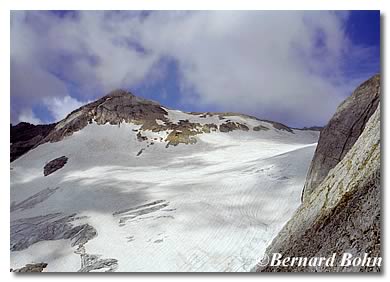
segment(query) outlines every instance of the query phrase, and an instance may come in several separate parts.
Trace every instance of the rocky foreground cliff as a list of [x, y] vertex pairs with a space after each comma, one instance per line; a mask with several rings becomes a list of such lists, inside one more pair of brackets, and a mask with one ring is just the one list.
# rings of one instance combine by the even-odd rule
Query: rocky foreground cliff
[[[362, 257], [366, 254], [372, 258], [381, 256], [381, 233], [380, 222], [381, 210], [380, 167], [380, 76], [376, 75], [364, 83], [344, 102], [340, 105], [336, 113], [322, 132], [319, 141], [307, 178], [304, 191], [302, 196], [303, 202], [293, 216], [269, 245], [261, 263], [256, 267], [256, 271], [265, 272], [362, 272], [380, 271], [380, 267], [371, 265], [342, 266], [338, 259], [345, 253], [349, 253], [354, 257]], [[333, 266], [322, 265], [318, 266], [259, 266], [272, 257], [274, 253], [279, 253], [284, 257], [329, 257], [335, 254], [337, 259]]]

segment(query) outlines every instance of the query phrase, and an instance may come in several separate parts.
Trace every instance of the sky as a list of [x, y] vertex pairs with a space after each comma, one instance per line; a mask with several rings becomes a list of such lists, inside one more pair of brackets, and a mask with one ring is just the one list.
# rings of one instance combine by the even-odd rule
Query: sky
[[139, 96], [157, 101], [170, 108], [186, 111], [200, 111], [237, 112], [253, 115], [259, 118], [277, 121], [295, 127], [325, 125], [341, 102], [360, 84], [373, 75], [380, 72], [380, 15], [377, 11], [161, 11], [11, 11], [11, 124], [23, 121], [35, 124], [57, 122], [73, 110], [118, 88], [126, 89]]

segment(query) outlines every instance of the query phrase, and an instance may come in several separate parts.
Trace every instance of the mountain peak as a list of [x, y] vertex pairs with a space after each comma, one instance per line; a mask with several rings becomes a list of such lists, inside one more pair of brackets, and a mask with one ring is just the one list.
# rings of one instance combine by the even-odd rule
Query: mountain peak
[[108, 104], [113, 104], [111, 103], [117, 104], [121, 104], [129, 106], [133, 106], [137, 104], [148, 104], [161, 106], [158, 102], [140, 97], [135, 95], [130, 91], [123, 89], [115, 89], [96, 101], [89, 104], [87, 105], [91, 105], [100, 104], [109, 100], [115, 99], [115, 103], [114, 102], [114, 101], [109, 102]]
[[76, 131], [79, 131], [90, 123], [94, 122], [100, 125], [106, 124], [117, 125], [123, 122], [128, 123], [135, 122], [140, 124], [152, 120], [160, 119], [164, 120], [164, 116], [168, 113], [160, 105], [159, 103], [136, 96], [130, 92], [122, 89], [118, 89], [111, 92], [105, 96], [95, 101], [83, 106], [69, 114], [67, 117], [58, 123], [52, 133], [48, 135], [44, 142], [48, 141], [53, 142], [60, 141], [63, 137], [71, 135]]
[[136, 96], [131, 93], [131, 92], [124, 89], [116, 89], [108, 93], [105, 97], [127, 97], [129, 95], [134, 96]]

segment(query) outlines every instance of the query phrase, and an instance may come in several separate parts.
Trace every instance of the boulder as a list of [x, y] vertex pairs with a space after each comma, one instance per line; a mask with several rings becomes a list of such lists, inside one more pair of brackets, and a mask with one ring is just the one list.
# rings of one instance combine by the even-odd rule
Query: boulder
[[47, 176], [60, 169], [67, 163], [68, 159], [66, 156], [62, 156], [62, 157], [57, 158], [47, 163], [44, 167], [44, 176]]
[[34, 264], [25, 264], [27, 265], [23, 267], [18, 269], [12, 269], [9, 271], [14, 272], [43, 272], [43, 271], [47, 266], [49, 264], [45, 263], [36, 263]]

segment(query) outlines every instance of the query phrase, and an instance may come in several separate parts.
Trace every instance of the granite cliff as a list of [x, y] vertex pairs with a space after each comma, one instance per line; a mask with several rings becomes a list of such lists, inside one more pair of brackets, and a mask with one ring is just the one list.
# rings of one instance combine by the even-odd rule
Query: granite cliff
[[[280, 253], [283, 257], [328, 257], [335, 253], [337, 258], [348, 252], [354, 257], [362, 257], [366, 254], [370, 257], [380, 257], [381, 236], [380, 221], [381, 212], [380, 169], [380, 76], [376, 75], [358, 87], [356, 91], [344, 102], [340, 105], [336, 113], [321, 133], [318, 145], [306, 180], [302, 204], [268, 247], [263, 260], [271, 257], [275, 253]], [[333, 266], [260, 266], [256, 266], [256, 271], [263, 272], [363, 272], [380, 271], [380, 267], [363, 265], [357, 266], [341, 266], [337, 260]]]
[[340, 162], [355, 143], [363, 131], [367, 122], [378, 106], [380, 98], [380, 76], [376, 75], [371, 78], [360, 85], [338, 108], [336, 112], [327, 125], [321, 131], [320, 137], [314, 158], [309, 169], [301, 199], [305, 200], [312, 192], [324, 179], [328, 175], [329, 171], [333, 168]]

